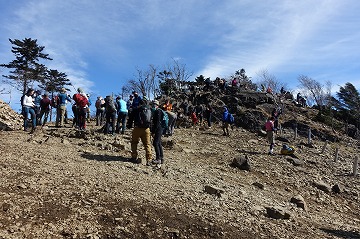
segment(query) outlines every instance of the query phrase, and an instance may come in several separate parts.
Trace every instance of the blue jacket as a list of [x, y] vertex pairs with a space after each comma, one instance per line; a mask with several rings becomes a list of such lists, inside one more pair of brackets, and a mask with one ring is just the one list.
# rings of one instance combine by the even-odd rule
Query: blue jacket
[[66, 101], [67, 99], [70, 103], [71, 102], [71, 98], [69, 98], [65, 93], [61, 93], [58, 95], [59, 101], [59, 105], [64, 105], [62, 106], [66, 105]]
[[222, 121], [224, 122], [228, 122], [229, 112], [227, 108], [225, 106], [224, 109], [222, 117]]
[[122, 99], [121, 99], [115, 103], [117, 103], [117, 109], [118, 113], [128, 113], [127, 104], [127, 102]]

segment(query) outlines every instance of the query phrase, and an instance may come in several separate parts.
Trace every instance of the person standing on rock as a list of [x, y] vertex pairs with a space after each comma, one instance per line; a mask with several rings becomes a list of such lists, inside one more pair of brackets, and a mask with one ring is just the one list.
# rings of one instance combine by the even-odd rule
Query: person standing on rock
[[134, 128], [132, 132], [131, 145], [131, 161], [135, 163], [141, 163], [138, 159], [138, 155], [137, 148], [140, 138], [144, 146], [146, 155], [146, 165], [150, 165], [152, 157], [151, 146], [151, 135], [150, 131], [151, 119], [151, 110], [144, 100], [140, 100], [138, 108], [133, 108], [134, 118]]
[[159, 101], [154, 99], [153, 103], [155, 110], [153, 114], [151, 131], [153, 139], [153, 144], [155, 151], [156, 157], [157, 158], [151, 162], [154, 164], [164, 164], [163, 151], [161, 139], [163, 132], [162, 124], [161, 123], [164, 116], [165, 112], [159, 108]]
[[274, 155], [273, 148], [274, 150], [275, 141], [274, 130], [275, 132], [274, 123], [274, 118], [272, 115], [271, 118], [270, 116], [265, 124], [265, 128], [267, 133], [267, 140], [270, 144], [270, 149], [268, 154], [270, 155]]
[[[126, 101], [119, 96], [116, 98], [116, 102], [117, 116], [118, 114], [116, 128], [116, 133], [117, 133], [125, 134], [126, 122], [128, 114], [127, 104]], [[121, 131], [120, 128], [120, 123], [121, 125]]]
[[24, 126], [24, 131], [27, 131], [28, 125], [28, 114], [30, 114], [31, 115], [32, 129], [30, 133], [34, 133], [34, 132], [36, 128], [36, 121], [35, 106], [33, 97], [34, 91], [33, 89], [28, 89], [27, 93], [24, 95], [22, 103], [23, 108]]

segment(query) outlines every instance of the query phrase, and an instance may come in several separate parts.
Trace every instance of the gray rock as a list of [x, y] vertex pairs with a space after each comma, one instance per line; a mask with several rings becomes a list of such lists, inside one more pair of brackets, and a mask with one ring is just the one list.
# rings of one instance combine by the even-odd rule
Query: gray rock
[[264, 184], [257, 182], [255, 182], [251, 185], [257, 186], [255, 187], [259, 187], [258, 188], [263, 190], [265, 188]]
[[321, 190], [328, 193], [331, 192], [331, 188], [330, 185], [329, 185], [324, 182], [321, 181], [317, 182], [313, 182], [313, 186], [314, 186], [320, 190]]
[[221, 197], [221, 194], [224, 193], [224, 190], [211, 186], [205, 186], [205, 192], [209, 193], [207, 194], [215, 195], [219, 197]]
[[245, 170], [250, 171], [250, 162], [247, 156], [247, 155], [243, 156], [240, 156], [236, 158], [233, 159], [231, 166], [241, 169], [241, 170]]
[[299, 207], [305, 210], [306, 211], [308, 211], [308, 208], [306, 203], [304, 199], [301, 195], [297, 195], [293, 197], [292, 197], [290, 201], [292, 203], [296, 204], [297, 206], [298, 207]]
[[284, 209], [284, 208], [276, 206], [272, 207], [266, 207], [266, 210], [267, 214], [270, 218], [279, 219], [290, 219], [291, 214]]
[[295, 166], [301, 166], [305, 163], [300, 159], [294, 158], [289, 157], [285, 159], [287, 160], [287, 161], [291, 163]]
[[341, 186], [337, 184], [335, 184], [334, 186], [333, 184], [332, 191], [332, 192], [337, 193], [341, 193], [343, 190]]

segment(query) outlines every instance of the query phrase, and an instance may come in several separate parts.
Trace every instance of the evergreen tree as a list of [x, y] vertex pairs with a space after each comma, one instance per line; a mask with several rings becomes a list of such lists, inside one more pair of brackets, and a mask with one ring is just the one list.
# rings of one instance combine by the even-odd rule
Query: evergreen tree
[[15, 60], [14, 60], [7, 64], [0, 64], [1, 67], [12, 69], [9, 75], [2, 75], [9, 80], [4, 82], [13, 86], [24, 94], [31, 85], [35, 82], [39, 82], [43, 79], [46, 72], [46, 68], [43, 64], [39, 63], [40, 59], [47, 60], [52, 60], [48, 55], [43, 53], [45, 46], [39, 46], [36, 39], [26, 38], [24, 40], [20, 40], [16, 39], [15, 40], [9, 39], [10, 43], [13, 44], [11, 52], [15, 55]]

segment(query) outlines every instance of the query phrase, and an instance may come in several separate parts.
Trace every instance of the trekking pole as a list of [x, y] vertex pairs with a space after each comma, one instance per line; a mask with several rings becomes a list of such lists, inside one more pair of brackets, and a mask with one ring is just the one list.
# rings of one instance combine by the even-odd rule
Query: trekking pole
[[309, 128], [308, 131], [308, 145], [312, 144], [311, 143], [311, 128]]

